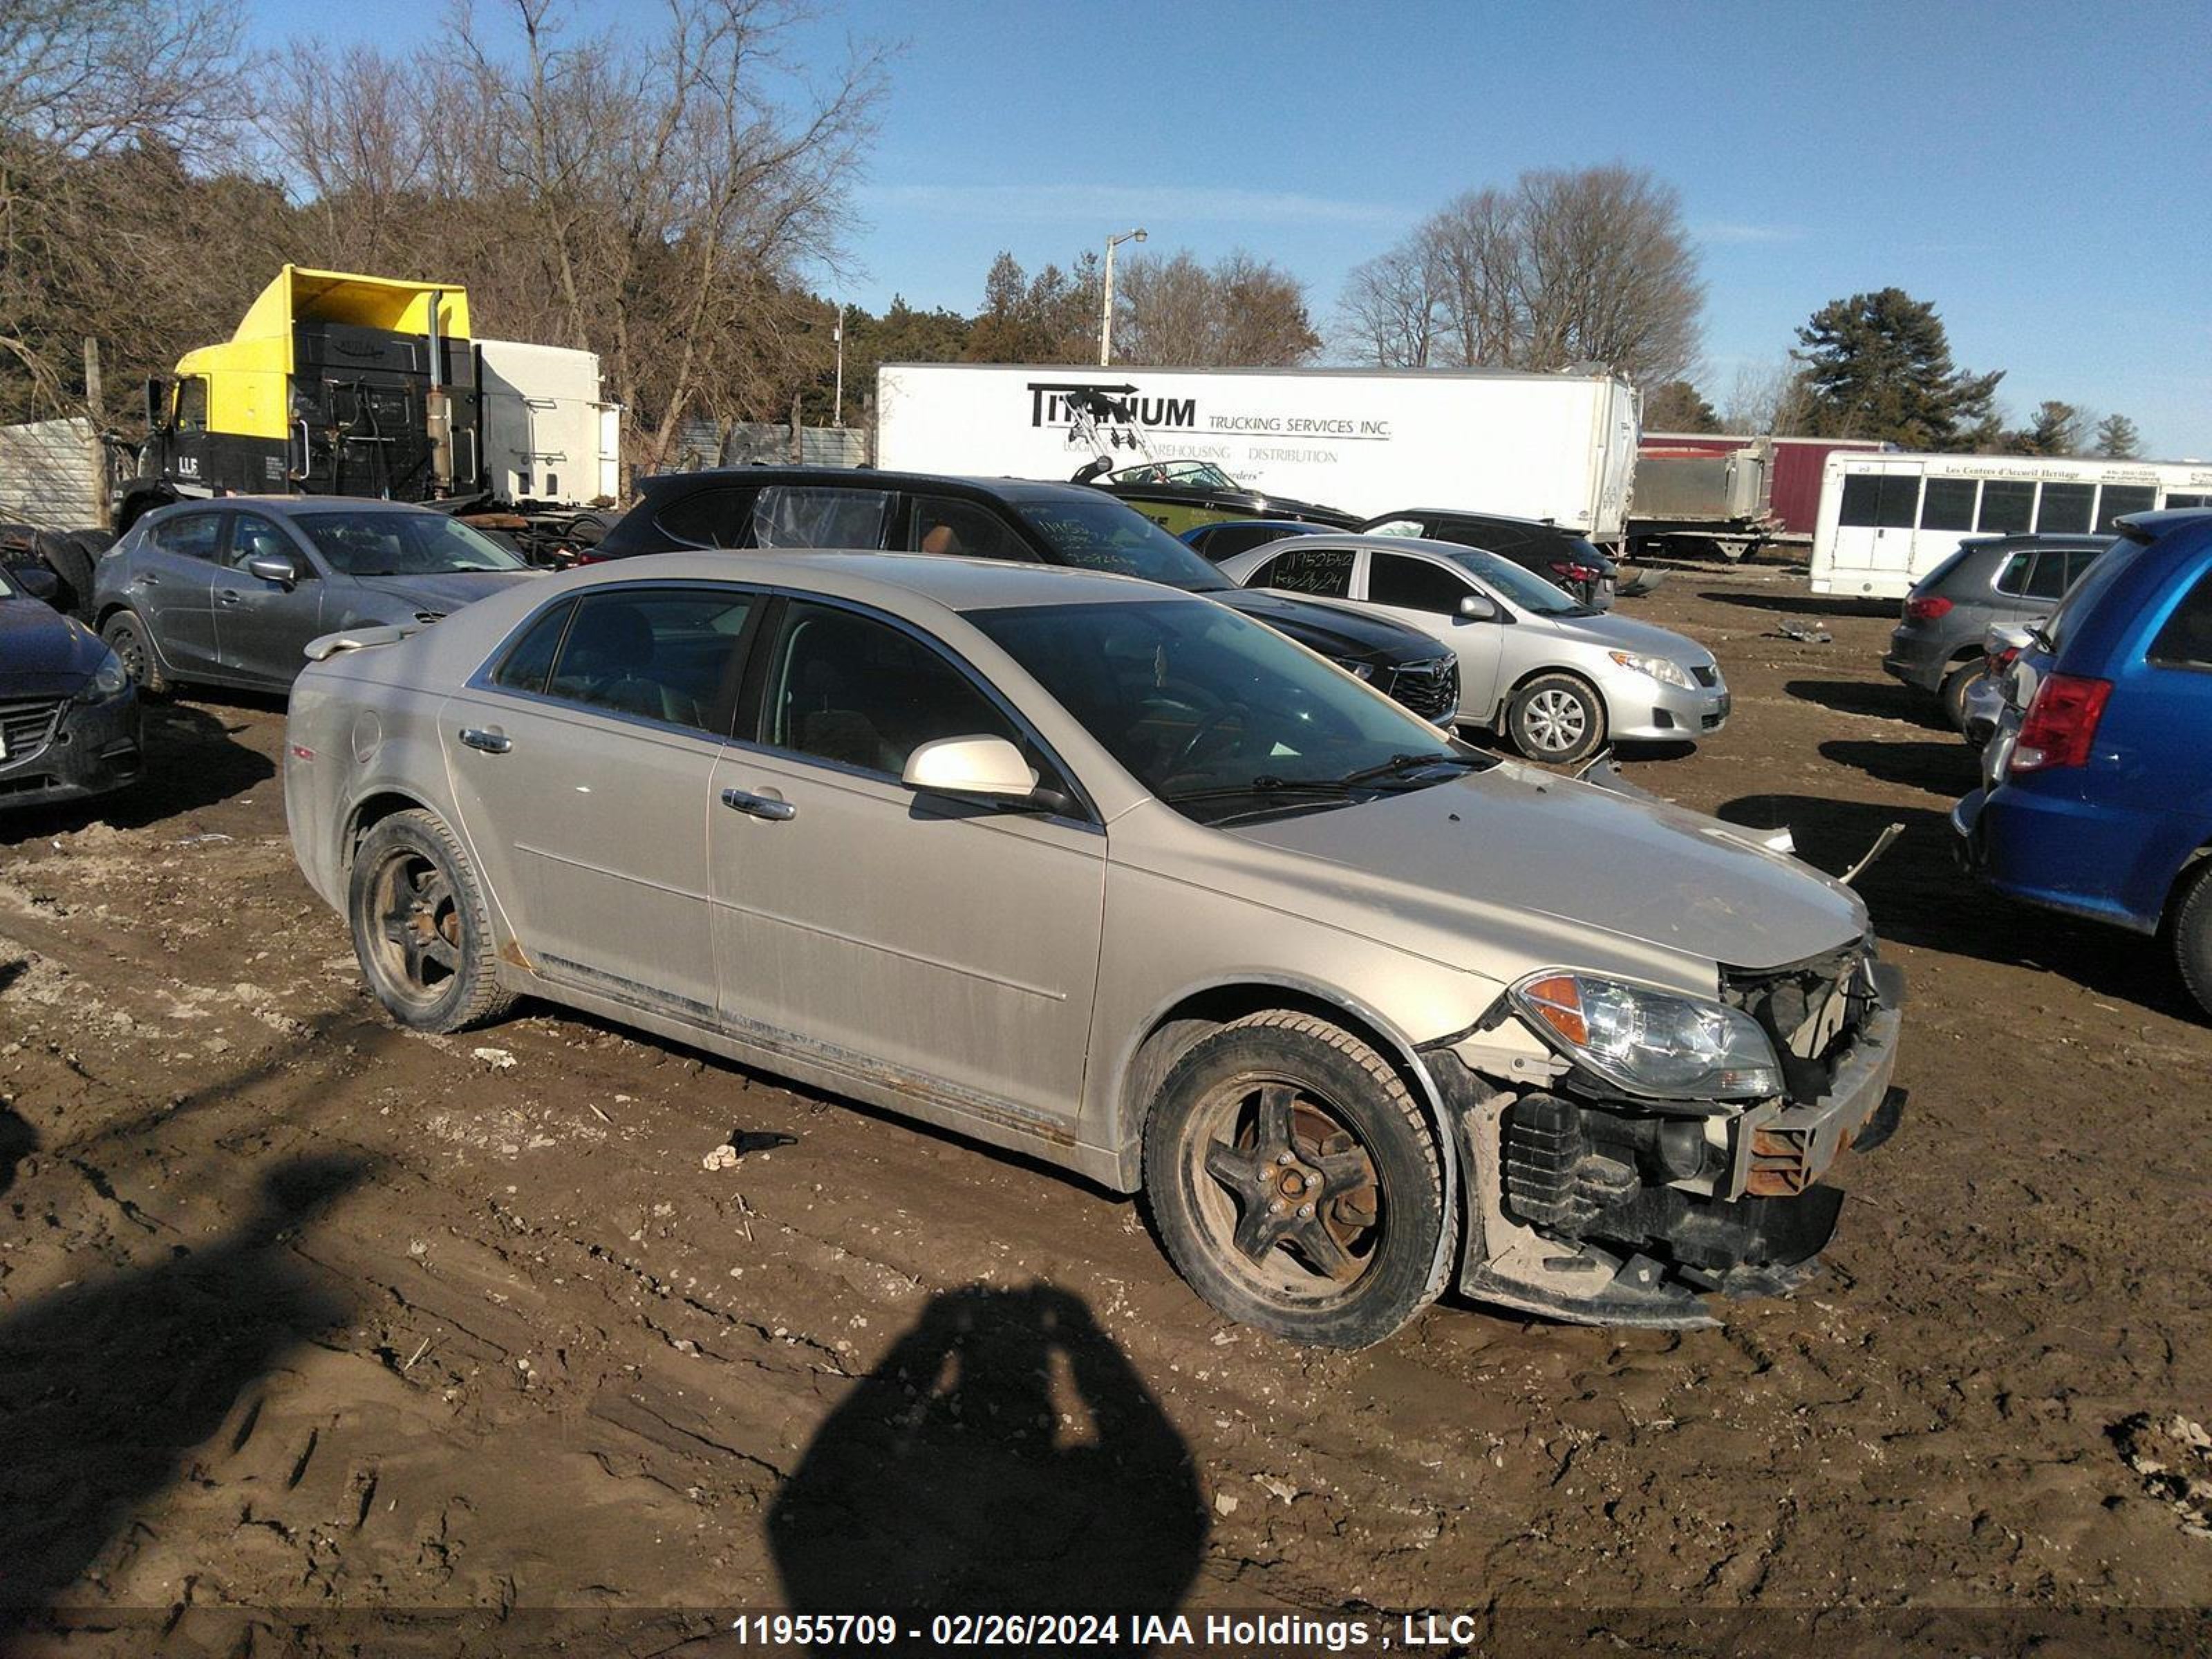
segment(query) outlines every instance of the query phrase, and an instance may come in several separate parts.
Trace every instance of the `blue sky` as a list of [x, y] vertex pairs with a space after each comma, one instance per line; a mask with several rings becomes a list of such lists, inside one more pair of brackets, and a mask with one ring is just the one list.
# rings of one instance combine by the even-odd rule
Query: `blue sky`
[[[849, 270], [823, 286], [877, 310], [898, 292], [914, 304], [973, 310], [992, 257], [1006, 248], [1032, 270], [1143, 223], [1150, 252], [1252, 251], [1302, 279], [1317, 321], [1333, 313], [1346, 275], [1462, 190], [1509, 182], [1523, 169], [1621, 161], [1650, 169], [1679, 190], [1708, 283], [1703, 389], [1721, 402], [1740, 367], [1778, 362], [1807, 316], [1831, 298], [1893, 284], [1937, 306], [1961, 366], [2008, 371], [1999, 397], [2016, 421], [2048, 397], [2132, 416], [2156, 456], [2212, 456], [2212, 137], [2204, 89], [2212, 64], [2212, 4], [1355, 4], [1133, 0], [1082, 7], [1007, 0], [829, 1], [796, 42], [801, 57], [827, 67], [853, 39], [902, 43], [856, 208]], [[395, 42], [435, 34], [442, 0], [392, 0], [348, 15], [306, 0], [251, 0], [266, 32]], [[651, 0], [574, 0], [582, 21], [642, 21]]]

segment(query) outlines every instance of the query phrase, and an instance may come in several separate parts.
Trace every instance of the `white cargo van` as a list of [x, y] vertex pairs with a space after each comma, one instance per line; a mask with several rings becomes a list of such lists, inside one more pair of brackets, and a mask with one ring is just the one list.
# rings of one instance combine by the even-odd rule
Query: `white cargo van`
[[1117, 465], [1139, 459], [1136, 428], [1158, 459], [1206, 460], [1249, 489], [1330, 506], [1365, 518], [1416, 506], [1549, 520], [1600, 543], [1618, 544], [1623, 532], [1636, 456], [1639, 398], [1626, 378], [1599, 368], [1544, 374], [1493, 371], [1269, 370], [898, 364], [882, 367], [878, 381], [878, 464], [889, 470], [1066, 480], [1100, 452], [1071, 439], [1070, 392], [1099, 392], [1127, 414], [1097, 426], [1110, 451], [1125, 427], [1129, 453], [1108, 455]]
[[2099, 459], [1919, 453], [1836, 452], [1826, 460], [1810, 568], [1812, 592], [1899, 599], [1969, 537], [1996, 534], [2102, 532], [2122, 515], [2166, 507], [2212, 506], [2212, 465]]

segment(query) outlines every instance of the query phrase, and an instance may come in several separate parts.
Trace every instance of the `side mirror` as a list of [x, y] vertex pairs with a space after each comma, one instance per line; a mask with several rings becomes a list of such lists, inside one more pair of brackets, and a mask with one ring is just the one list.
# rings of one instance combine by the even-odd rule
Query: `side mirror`
[[42, 566], [10, 567], [6, 572], [9, 580], [27, 597], [45, 603], [52, 604], [62, 592], [59, 579], [54, 572]]
[[1460, 600], [1457, 615], [1462, 619], [1476, 621], [1494, 621], [1499, 614], [1497, 605], [1485, 596], [1469, 593]]
[[2019, 652], [2032, 648], [2035, 643], [2035, 635], [2032, 628], [2002, 624], [1991, 624], [1986, 631], [1984, 641], [1985, 653], [1996, 656], [2007, 651]]
[[245, 567], [248, 573], [260, 579], [277, 584], [289, 590], [296, 585], [301, 575], [301, 567], [294, 556], [285, 553], [249, 556]]
[[146, 425], [149, 433], [163, 428], [167, 424], [167, 383], [160, 377], [147, 377], [144, 386]]
[[1027, 799], [1036, 788], [1038, 779], [1014, 744], [1003, 738], [987, 735], [940, 738], [921, 744], [910, 755], [902, 775], [902, 783], [917, 790], [938, 793]]

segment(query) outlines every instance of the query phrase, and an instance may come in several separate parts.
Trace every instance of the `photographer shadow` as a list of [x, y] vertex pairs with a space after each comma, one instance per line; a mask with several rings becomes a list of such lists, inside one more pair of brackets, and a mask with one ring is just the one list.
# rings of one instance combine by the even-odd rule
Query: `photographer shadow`
[[826, 1420], [771, 1509], [767, 1528], [788, 1606], [795, 1612], [1103, 1612], [1126, 1615], [1176, 1609], [1195, 1575], [1210, 1525], [1188, 1448], [1123, 1353], [1078, 1297], [1048, 1285], [1012, 1290], [975, 1285], [937, 1296], [908, 1333]]

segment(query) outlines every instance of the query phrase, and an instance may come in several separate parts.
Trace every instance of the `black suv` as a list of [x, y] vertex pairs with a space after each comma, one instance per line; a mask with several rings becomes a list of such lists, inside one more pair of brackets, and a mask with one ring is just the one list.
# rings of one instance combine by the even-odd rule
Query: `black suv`
[[1454, 510], [1409, 509], [1380, 515], [1360, 527], [1361, 534], [1420, 538], [1478, 548], [1528, 568], [1597, 610], [1611, 609], [1617, 584], [1618, 566], [1582, 535], [1548, 521]]
[[1057, 564], [1128, 574], [1206, 596], [1264, 623], [1370, 683], [1422, 717], [1449, 730], [1460, 702], [1457, 658], [1433, 636], [1383, 617], [1230, 584], [1208, 562], [1132, 507], [1085, 485], [836, 469], [750, 467], [661, 475], [641, 481], [639, 501], [586, 556], [592, 562], [696, 548], [900, 550]]

